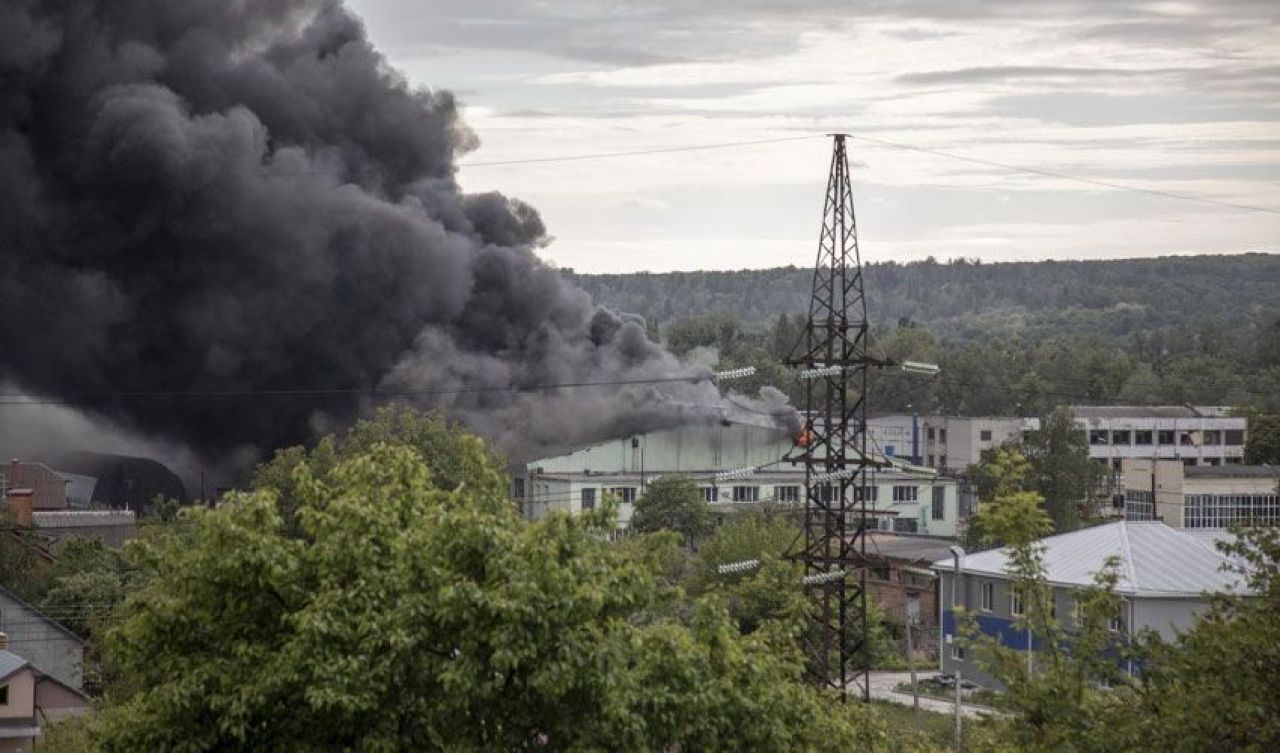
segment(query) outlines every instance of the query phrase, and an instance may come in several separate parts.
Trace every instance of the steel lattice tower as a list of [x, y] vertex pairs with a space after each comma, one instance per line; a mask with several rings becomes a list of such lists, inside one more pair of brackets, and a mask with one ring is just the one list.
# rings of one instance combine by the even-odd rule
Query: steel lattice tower
[[865, 537], [868, 515], [865, 489], [870, 462], [866, 449], [866, 395], [868, 368], [877, 362], [867, 356], [868, 322], [844, 134], [833, 134], [834, 144], [806, 330], [786, 363], [804, 369], [807, 424], [792, 460], [805, 464], [805, 494], [803, 547], [791, 555], [805, 566], [805, 583], [813, 602], [814, 624], [805, 636], [814, 681], [869, 698], [868, 678]]

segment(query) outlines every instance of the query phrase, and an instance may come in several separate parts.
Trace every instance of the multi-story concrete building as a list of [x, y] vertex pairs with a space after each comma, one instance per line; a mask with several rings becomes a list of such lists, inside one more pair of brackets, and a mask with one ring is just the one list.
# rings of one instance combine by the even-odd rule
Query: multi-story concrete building
[[1072, 406], [1070, 410], [1077, 424], [1086, 434], [1089, 446], [1089, 456], [1118, 472], [1124, 459], [1164, 459], [1177, 460], [1188, 466], [1204, 465], [1215, 466], [1243, 462], [1247, 431], [1247, 418], [1229, 416], [1226, 409], [1210, 407], [1172, 406], [1145, 407], [1139, 406]]
[[948, 472], [957, 473], [980, 461], [982, 452], [1011, 441], [1021, 442], [1028, 432], [1040, 429], [1039, 418], [1003, 417], [973, 417], [932, 415], [922, 417], [923, 451], [921, 463], [926, 466]]
[[1280, 466], [1231, 464], [1219, 466], [1189, 466], [1178, 460], [1131, 459], [1123, 459], [1118, 502], [1126, 520], [1159, 520], [1175, 528], [1225, 528], [1237, 523], [1280, 524]]
[[[559, 456], [531, 462], [513, 473], [513, 495], [520, 501], [527, 516], [538, 519], [552, 511], [578, 512], [596, 508], [608, 493], [619, 502], [619, 526], [627, 527], [636, 501], [655, 477], [678, 473], [695, 481], [712, 510], [729, 511], [737, 506], [772, 501], [784, 504], [803, 503], [804, 466], [780, 460], [794, 450], [794, 437], [787, 431], [740, 423], [724, 422], [715, 424], [692, 424], [679, 428], [624, 437]], [[960, 522], [957, 483], [926, 470], [903, 464], [871, 473], [866, 494], [880, 530], [953, 537]], [[752, 468], [752, 474], [732, 480], [717, 480], [717, 473]]]
[[[1191, 627], [1196, 616], [1207, 609], [1206, 592], [1246, 593], [1246, 587], [1227, 556], [1216, 550], [1212, 540], [1156, 522], [1119, 521], [1043, 539], [1045, 574], [1052, 591], [1054, 615], [1068, 632], [1075, 628], [1075, 592], [1093, 586], [1093, 577], [1113, 555], [1119, 560], [1119, 579], [1115, 591], [1123, 599], [1120, 611], [1109, 622], [1117, 641], [1131, 641], [1143, 630], [1152, 629], [1168, 640]], [[956, 640], [956, 606], [975, 616], [978, 630], [1006, 646], [1031, 652], [1041, 648], [1030, 632], [1015, 625], [1023, 609], [1007, 572], [1011, 553], [1005, 548], [962, 556], [960, 585], [957, 589], [953, 558], [939, 560], [932, 568], [940, 577], [941, 667], [946, 674], [959, 670], [963, 676], [987, 686], [996, 683], [975, 661], [974, 651]]]

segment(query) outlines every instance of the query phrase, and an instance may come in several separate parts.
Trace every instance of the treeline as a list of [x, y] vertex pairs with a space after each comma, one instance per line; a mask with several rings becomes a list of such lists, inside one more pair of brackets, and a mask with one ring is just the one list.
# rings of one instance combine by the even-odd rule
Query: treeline
[[[864, 270], [870, 320], [881, 325], [911, 319], [946, 340], [966, 340], [996, 334], [1014, 334], [1031, 338], [1070, 332], [1081, 332], [1126, 340], [1139, 330], [1147, 333], [1151, 347], [1176, 347], [1184, 341], [1225, 336], [1247, 338], [1271, 322], [1280, 305], [1280, 255], [1248, 254], [1231, 256], [1197, 256], [1105, 261], [1055, 261], [989, 264], [962, 259], [945, 262], [933, 260], [904, 264], [891, 262], [867, 264]], [[807, 312], [812, 279], [811, 269], [792, 266], [761, 270], [590, 275], [564, 273], [605, 305], [662, 323], [698, 314], [725, 314], [751, 328], [766, 325], [782, 313], [799, 314]]]
[[[874, 354], [896, 361], [917, 360], [940, 364], [942, 375], [931, 381], [885, 369], [872, 380], [870, 403], [874, 411], [917, 410], [969, 415], [1045, 414], [1060, 404], [1199, 404], [1235, 406], [1248, 411], [1280, 411], [1280, 256], [1246, 255], [1104, 262], [1047, 262], [991, 265], [965, 261], [870, 265], [866, 271]], [[800, 337], [810, 281], [809, 270], [787, 268], [761, 271], [583, 276], [577, 278], [602, 304], [648, 317], [651, 331], [679, 354], [699, 346], [718, 348], [724, 368], [754, 365], [762, 371], [754, 386], [771, 382], [798, 399], [799, 387], [780, 365]]]

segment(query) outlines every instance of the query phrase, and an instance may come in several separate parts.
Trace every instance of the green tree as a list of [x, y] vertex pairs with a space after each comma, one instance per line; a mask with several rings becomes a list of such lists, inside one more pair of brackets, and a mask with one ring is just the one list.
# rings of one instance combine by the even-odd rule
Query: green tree
[[1064, 407], [1056, 410], [1044, 419], [1040, 430], [1030, 433], [1025, 444], [1027, 459], [1030, 463], [1033, 486], [1042, 496], [1056, 532], [1065, 532], [1077, 529], [1080, 524], [1081, 506], [1093, 499], [1102, 475], [1098, 464], [1088, 457], [1087, 436], [1076, 426], [1068, 409]]
[[442, 487], [455, 486], [463, 481], [466, 463], [462, 445], [456, 440], [466, 429], [437, 414], [419, 412], [401, 404], [381, 407], [371, 419], [359, 421], [344, 432], [322, 438], [314, 448], [294, 447], [278, 450], [270, 461], [260, 465], [256, 470], [251, 485], [253, 489], [272, 491], [283, 514], [287, 531], [295, 535], [301, 535], [301, 523], [296, 514], [303, 491], [299, 487], [299, 469], [306, 465], [313, 474], [322, 476], [333, 471], [342, 459], [358, 455], [380, 443], [405, 444], [418, 450], [425, 460], [436, 483]]
[[673, 474], [663, 476], [648, 485], [643, 494], [635, 503], [630, 525], [631, 529], [639, 533], [667, 530], [680, 534], [691, 549], [713, 529], [712, 513], [695, 483], [689, 478]]
[[1256, 413], [1248, 416], [1248, 435], [1246, 449], [1246, 462], [1253, 464], [1267, 464], [1280, 465], [1280, 414], [1268, 414]]
[[418, 450], [380, 444], [318, 473], [306, 460], [296, 467], [294, 485], [303, 537], [289, 535], [272, 489], [231, 496], [217, 510], [184, 510], [193, 532], [185, 546], [163, 538], [130, 548], [149, 579], [126, 603], [126, 619], [111, 635], [111, 650], [135, 681], [132, 695], [114, 698], [97, 731], [104, 751], [366, 750], [371, 751], [488, 750], [885, 750], [890, 734], [871, 709], [841, 703], [801, 681], [802, 664], [790, 625], [742, 636], [719, 598], [694, 601], [688, 620], [632, 618], [656, 598], [654, 576], [634, 555], [606, 541], [607, 515], [553, 516], [525, 523], [506, 499], [505, 480], [477, 438], [458, 436], [459, 484], [441, 487]]

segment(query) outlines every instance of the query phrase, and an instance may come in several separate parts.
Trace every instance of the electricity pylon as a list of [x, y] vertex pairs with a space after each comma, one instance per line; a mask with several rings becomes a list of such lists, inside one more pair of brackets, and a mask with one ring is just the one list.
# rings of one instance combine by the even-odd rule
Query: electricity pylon
[[867, 470], [876, 464], [867, 454], [866, 393], [869, 366], [883, 364], [868, 355], [868, 322], [844, 134], [833, 134], [834, 145], [806, 329], [786, 363], [799, 368], [805, 383], [806, 424], [791, 459], [805, 464], [804, 546], [790, 555], [805, 565], [805, 584], [811, 598], [814, 621], [805, 637], [814, 681], [869, 700], [866, 590]]

